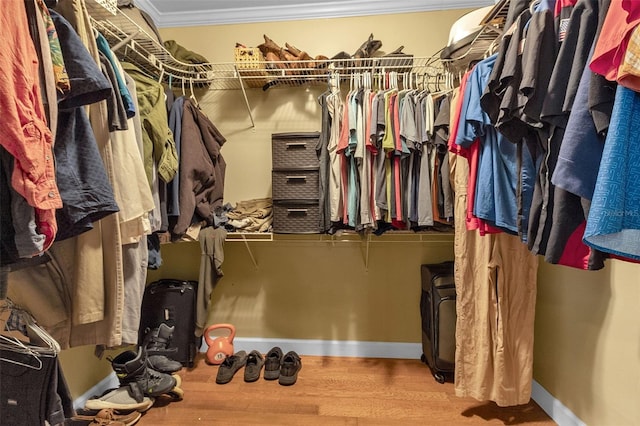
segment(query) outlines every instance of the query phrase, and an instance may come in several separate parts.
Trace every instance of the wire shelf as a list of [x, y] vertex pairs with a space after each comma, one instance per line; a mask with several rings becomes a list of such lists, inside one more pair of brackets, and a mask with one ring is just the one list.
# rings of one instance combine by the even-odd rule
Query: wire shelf
[[120, 60], [131, 62], [151, 77], [168, 84], [175, 86], [190, 84], [200, 87], [205, 86], [214, 90], [257, 88], [267, 89], [273, 87], [315, 85], [326, 85], [332, 75], [339, 75], [343, 82], [355, 76], [367, 73], [379, 76], [392, 72], [399, 74], [399, 81], [426, 81], [434, 78], [443, 71], [442, 64], [433, 57], [379, 57], [359, 59], [344, 59], [317, 61], [253, 61], [250, 68], [243, 68], [244, 64], [237, 62], [208, 63], [196, 64], [183, 62], [177, 59], [159, 42], [154, 34], [150, 34], [119, 9], [113, 7], [112, 0], [87, 0], [86, 2], [92, 24], [106, 39]]
[[448, 71], [454, 73], [466, 70], [472, 62], [479, 60], [491, 53], [496, 46], [496, 42], [500, 40], [505, 30], [504, 26], [506, 21], [510, 4], [510, 0], [499, 0], [494, 6], [480, 22], [481, 28], [478, 33], [468, 46], [467, 50], [462, 53], [450, 58], [441, 58], [444, 68]]

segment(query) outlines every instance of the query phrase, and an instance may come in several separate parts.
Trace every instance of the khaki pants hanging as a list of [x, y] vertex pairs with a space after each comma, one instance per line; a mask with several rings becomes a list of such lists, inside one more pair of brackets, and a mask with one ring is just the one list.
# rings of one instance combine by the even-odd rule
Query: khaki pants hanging
[[518, 237], [506, 234], [497, 234], [482, 236], [476, 231], [467, 231], [465, 221], [468, 168], [466, 159], [458, 156], [455, 160], [455, 278], [457, 294], [457, 304], [455, 388], [456, 396], [495, 401], [499, 406], [509, 406], [529, 403], [531, 394], [533, 355], [533, 329], [534, 325], [538, 259], [528, 251], [526, 245], [521, 243]]

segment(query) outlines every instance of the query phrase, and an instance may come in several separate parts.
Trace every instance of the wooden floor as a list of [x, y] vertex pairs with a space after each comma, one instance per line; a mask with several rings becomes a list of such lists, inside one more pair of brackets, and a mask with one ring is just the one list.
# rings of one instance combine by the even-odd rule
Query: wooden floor
[[297, 383], [292, 386], [280, 386], [277, 381], [266, 381], [261, 377], [257, 382], [247, 383], [243, 380], [243, 369], [239, 370], [230, 383], [221, 386], [214, 383], [218, 367], [207, 365], [201, 357], [193, 368], [179, 372], [183, 380], [184, 400], [172, 401], [164, 398], [157, 399], [154, 406], [143, 415], [139, 425], [332, 425], [458, 425], [493, 424], [514, 425], [519, 424], [551, 426], [555, 424], [534, 401], [524, 406], [501, 408], [491, 402], [480, 402], [473, 399], [455, 397], [453, 383], [438, 384], [432, 377], [427, 367], [418, 360], [411, 360], [302, 356], [302, 369], [299, 374]]

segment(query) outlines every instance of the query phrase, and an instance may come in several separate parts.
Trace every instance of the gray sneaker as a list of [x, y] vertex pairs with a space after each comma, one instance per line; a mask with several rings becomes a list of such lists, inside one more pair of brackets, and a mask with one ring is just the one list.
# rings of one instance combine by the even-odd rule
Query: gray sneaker
[[279, 380], [279, 384], [287, 386], [295, 384], [297, 377], [298, 373], [302, 366], [300, 357], [295, 351], [291, 351], [284, 355], [280, 371]]
[[265, 362], [264, 358], [262, 354], [256, 350], [252, 350], [248, 355], [244, 372], [244, 378], [245, 382], [254, 382], [258, 380], [260, 375], [260, 372]]
[[266, 380], [275, 380], [279, 378], [280, 372], [281, 363], [283, 354], [282, 349], [276, 346], [269, 350], [266, 356], [264, 367], [265, 369], [263, 378]]
[[241, 350], [233, 355], [229, 356], [222, 362], [218, 368], [216, 379], [216, 384], [225, 384], [231, 381], [236, 372], [246, 364], [247, 359], [247, 355], [245, 351]]

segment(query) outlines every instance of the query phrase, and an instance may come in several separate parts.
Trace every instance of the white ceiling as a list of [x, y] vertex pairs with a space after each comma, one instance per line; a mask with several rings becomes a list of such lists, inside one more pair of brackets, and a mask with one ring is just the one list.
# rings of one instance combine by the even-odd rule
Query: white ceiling
[[149, 13], [159, 27], [191, 26], [257, 22], [343, 17], [428, 11], [465, 8], [478, 8], [493, 4], [494, 0], [337, 0], [331, 1], [309, 0], [135, 0], [136, 5]]

